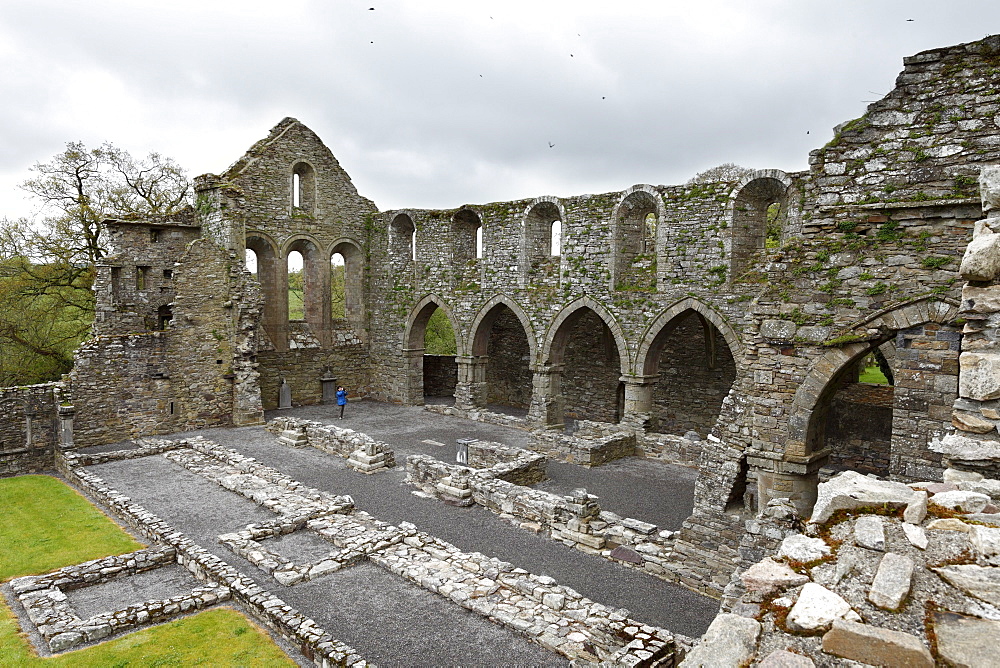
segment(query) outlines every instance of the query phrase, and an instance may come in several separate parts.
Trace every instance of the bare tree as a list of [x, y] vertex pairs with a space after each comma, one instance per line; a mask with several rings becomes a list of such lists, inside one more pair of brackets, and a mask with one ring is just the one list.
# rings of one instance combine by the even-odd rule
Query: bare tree
[[754, 170], [749, 168], [743, 167], [734, 163], [723, 163], [723, 164], [713, 167], [698, 173], [687, 182], [688, 184], [705, 183], [725, 181], [736, 181], [754, 172]]

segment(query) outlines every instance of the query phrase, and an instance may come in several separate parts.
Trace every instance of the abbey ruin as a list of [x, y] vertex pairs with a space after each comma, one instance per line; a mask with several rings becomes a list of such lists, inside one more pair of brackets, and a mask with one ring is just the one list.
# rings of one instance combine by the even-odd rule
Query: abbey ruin
[[[974, 43], [930, 50], [907, 58], [893, 90], [810, 154], [807, 171], [760, 170], [738, 181], [673, 185], [633, 184], [618, 192], [461, 205], [450, 210], [381, 210], [358, 192], [330, 149], [303, 123], [286, 117], [224, 172], [197, 177], [194, 208], [165, 219], [105, 221], [113, 252], [98, 269], [93, 337], [78, 350], [74, 371], [59, 383], [0, 389], [0, 474], [57, 469], [87, 487], [88, 448], [131, 440], [199, 471], [205, 457], [260, 476], [287, 495], [298, 488], [203, 444], [167, 445], [153, 437], [199, 429], [260, 425], [274, 408], [329, 404], [336, 384], [367, 398], [530, 432], [526, 451], [497, 444], [472, 446], [468, 470], [428, 458], [391, 462], [392, 443], [362, 442], [318, 423], [278, 416], [268, 430], [342, 456], [360, 471], [405, 464], [411, 481], [430, 495], [514, 515], [596, 556], [623, 545], [640, 557], [624, 565], [727, 602], [730, 611], [753, 605], [735, 576], [773, 552], [814, 513], [821, 483], [844, 471], [876, 476], [886, 484], [996, 479], [1000, 474], [1000, 380], [997, 215], [1000, 199], [1000, 36]], [[588, 496], [557, 498], [559, 511], [547, 516], [529, 488], [543, 477], [536, 456], [591, 466], [634, 455], [697, 468], [693, 511], [677, 533], [657, 534], [632, 520], [595, 529]], [[649, 633], [632, 655], [590, 639], [575, 657], [635, 665], [670, 665], [675, 640]], [[425, 328], [436, 310], [443, 311], [455, 334], [457, 355], [428, 355]], [[303, 318], [289, 319], [288, 258], [295, 251], [303, 257]], [[254, 541], [289, 531], [262, 524], [224, 538], [238, 554], [248, 554]], [[331, 312], [331, 258], [343, 258], [344, 314]], [[874, 353], [884, 362], [890, 385], [859, 383], [863, 360]], [[295, 500], [311, 531], [327, 531], [309, 505], [323, 502], [343, 513], [349, 501]], [[356, 549], [404, 574], [408, 554], [377, 553], [368, 543]], [[316, 646], [306, 655], [350, 663], [350, 653], [322, 652]], [[998, 490], [975, 512], [998, 518]], [[398, 535], [415, 551], [426, 543], [409, 529]], [[136, 522], [136, 528], [154, 542], [169, 534]], [[128, 515], [128, 504], [103, 491], [98, 496]], [[232, 577], [208, 578], [240, 593]], [[248, 250], [255, 256], [256, 276], [247, 271]]]

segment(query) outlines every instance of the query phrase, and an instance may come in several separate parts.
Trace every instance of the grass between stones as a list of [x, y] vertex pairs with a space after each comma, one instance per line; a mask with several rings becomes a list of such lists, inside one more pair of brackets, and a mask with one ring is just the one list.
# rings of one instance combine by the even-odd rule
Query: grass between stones
[[[39, 658], [19, 631], [16, 618], [0, 596], [0, 666], [91, 666], [104, 668], [132, 666], [291, 666], [295, 665], [266, 634], [239, 612], [228, 608], [216, 608], [128, 634], [112, 641], [49, 658]], [[133, 551], [143, 547], [68, 485], [51, 476], [28, 475], [0, 480], [0, 582], [22, 575], [37, 574], [96, 558]]]

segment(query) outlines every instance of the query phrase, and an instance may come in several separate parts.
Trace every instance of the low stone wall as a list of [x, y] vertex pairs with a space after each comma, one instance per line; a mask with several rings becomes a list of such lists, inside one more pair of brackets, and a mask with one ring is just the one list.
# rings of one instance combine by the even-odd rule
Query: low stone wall
[[634, 431], [623, 429], [617, 425], [599, 422], [579, 421], [580, 428], [575, 434], [571, 435], [544, 429], [533, 430], [529, 445], [533, 450], [547, 454], [554, 458], [588, 467], [598, 466], [609, 461], [635, 455], [637, 447], [637, 440]]
[[279, 443], [295, 447], [311, 446], [319, 450], [346, 458], [351, 466], [366, 473], [396, 467], [394, 451], [385, 443], [377, 440], [363, 433], [313, 421], [289, 417], [279, 417], [267, 423], [265, 429], [279, 436]]
[[65, 595], [65, 591], [104, 583], [114, 578], [132, 575], [177, 562], [177, 550], [168, 546], [155, 546], [128, 554], [111, 556], [60, 569], [47, 575], [16, 578], [10, 585], [31, 620], [54, 653], [65, 651], [84, 643], [94, 641], [142, 626], [162, 622], [193, 610], [199, 610], [230, 598], [230, 590], [222, 585], [210, 582], [187, 593], [165, 599], [144, 601], [115, 611], [100, 614], [81, 620]]
[[[172, 526], [108, 485], [99, 477], [79, 467], [73, 466], [72, 457], [61, 457], [57, 462], [61, 471], [70, 482], [84, 489], [119, 518], [149, 541], [174, 548], [177, 554], [177, 561], [191, 572], [200, 580], [225, 586], [230, 590], [231, 598], [243, 605], [255, 619], [292, 643], [317, 666], [324, 668], [331, 666], [364, 666], [368, 664], [351, 647], [335, 639], [311, 619], [241, 574], [222, 560], [202, 548]], [[252, 458], [245, 458], [245, 464], [253, 464]]]
[[533, 485], [547, 479], [545, 457], [522, 449], [488, 441], [476, 441], [468, 444], [468, 467], [481, 470], [481, 474], [487, 474], [494, 478], [518, 485]]
[[680, 464], [686, 466], [697, 467], [702, 449], [705, 443], [696, 432], [689, 432], [683, 436], [659, 433], [648, 433], [643, 435], [640, 442], [641, 451], [646, 457], [672, 463]]
[[468, 410], [442, 404], [426, 404], [423, 409], [436, 413], [464, 418], [485, 423], [499, 425], [521, 429], [532, 429], [526, 418], [509, 415], [476, 408]]
[[16, 475], [54, 468], [53, 452], [59, 440], [57, 409], [63, 388], [62, 383], [47, 383], [29, 386], [0, 388], [0, 476]]

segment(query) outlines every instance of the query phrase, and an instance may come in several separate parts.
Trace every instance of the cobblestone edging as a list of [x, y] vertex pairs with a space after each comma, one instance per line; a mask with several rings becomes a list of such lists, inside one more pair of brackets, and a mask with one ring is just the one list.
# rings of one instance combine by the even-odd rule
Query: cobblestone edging
[[77, 451], [64, 451], [62, 455], [71, 466], [88, 466], [129, 459], [139, 458], [162, 453], [182, 447], [181, 442], [162, 439], [147, 438], [135, 441], [137, 447], [97, 453], [85, 453]]
[[265, 430], [278, 435], [278, 443], [292, 447], [301, 447], [312, 446], [319, 450], [346, 458], [350, 466], [361, 472], [372, 473], [385, 469], [394, 468], [396, 464], [393, 450], [385, 443], [360, 432], [308, 420], [291, 417], [278, 417], [265, 424]]
[[331, 666], [364, 666], [368, 664], [353, 648], [332, 637], [315, 622], [264, 589], [222, 560], [202, 548], [172, 526], [108, 485], [99, 477], [79, 467], [70, 467], [65, 460], [58, 462], [60, 470], [69, 481], [86, 491], [149, 541], [166, 545], [176, 550], [178, 562], [194, 574], [199, 580], [216, 583], [228, 588], [232, 599], [242, 604], [254, 618], [292, 643], [317, 666], [324, 668]]
[[65, 591], [99, 584], [117, 577], [125, 577], [171, 564], [177, 560], [177, 550], [168, 546], [155, 546], [127, 554], [111, 556], [60, 569], [47, 575], [22, 577], [11, 581], [11, 588], [53, 653], [65, 651], [84, 643], [94, 641], [141, 626], [161, 622], [184, 613], [205, 608], [230, 598], [228, 587], [212, 582], [195, 588], [186, 594], [134, 604], [121, 609], [81, 619], [67, 597]]

